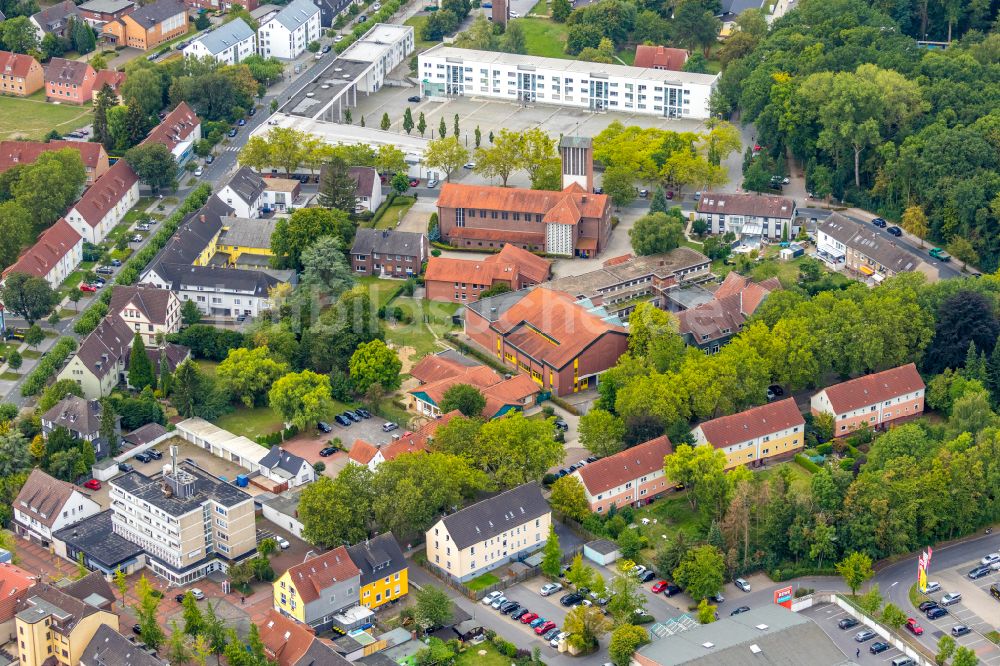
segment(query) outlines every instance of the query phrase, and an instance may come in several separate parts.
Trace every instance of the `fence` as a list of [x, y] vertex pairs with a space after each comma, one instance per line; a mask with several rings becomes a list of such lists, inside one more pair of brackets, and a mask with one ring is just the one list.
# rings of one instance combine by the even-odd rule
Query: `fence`
[[[456, 580], [441, 568], [428, 561], [421, 561], [422, 565], [437, 578], [470, 600], [477, 601], [494, 591], [502, 590], [516, 584], [543, 574], [540, 566], [532, 566], [514, 574], [503, 577], [498, 583], [476, 590], [472, 590], [463, 583]], [[576, 555], [582, 553], [582, 547], [578, 547], [567, 553], [563, 553], [561, 560], [562, 564], [569, 564]]]

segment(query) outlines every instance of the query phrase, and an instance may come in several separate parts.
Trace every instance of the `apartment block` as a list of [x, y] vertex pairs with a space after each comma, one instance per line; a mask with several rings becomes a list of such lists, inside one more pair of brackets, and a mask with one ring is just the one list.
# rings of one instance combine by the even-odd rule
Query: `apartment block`
[[735, 414], [707, 421], [695, 427], [692, 433], [696, 445], [710, 445], [723, 451], [726, 456], [726, 469], [731, 469], [740, 465], [758, 465], [771, 458], [786, 457], [799, 451], [804, 447], [804, 419], [792, 397], [763, 405]]
[[914, 364], [910, 364], [864, 376], [825, 388], [811, 398], [811, 410], [814, 415], [826, 413], [834, 415], [834, 435], [839, 436], [848, 435], [866, 424], [873, 430], [881, 430], [903, 420], [914, 418], [924, 411], [925, 385]]
[[582, 483], [590, 510], [596, 513], [606, 513], [613, 507], [642, 506], [671, 489], [674, 484], [664, 475], [664, 458], [673, 452], [672, 444], [666, 436], [662, 436], [598, 460], [574, 471], [572, 475], [578, 478]]

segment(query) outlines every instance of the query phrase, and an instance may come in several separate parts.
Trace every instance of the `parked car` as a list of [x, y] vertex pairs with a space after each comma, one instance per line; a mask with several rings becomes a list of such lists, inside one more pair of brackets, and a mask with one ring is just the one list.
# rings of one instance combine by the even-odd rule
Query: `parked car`
[[134, 455], [135, 459], [143, 463], [151, 462], [153, 458], [147, 452], [141, 452]]
[[109, 266], [100, 266], [94, 270], [99, 274], [111, 275], [114, 273], [114, 269]]
[[137, 623], [132, 626], [132, 632], [137, 635], [141, 635], [141, 626]]
[[670, 190], [665, 191], [665, 197], [668, 201], [673, 199], [675, 195], [674, 191]]
[[547, 621], [535, 627], [535, 633], [538, 635], [542, 635], [556, 627], [556, 623], [552, 621]]
[[557, 648], [562, 640], [566, 639], [570, 634], [564, 631], [562, 632], [557, 632], [550, 640], [550, 646]]
[[163, 455], [160, 451], [153, 449], [149, 449], [146, 451], [153, 459], [158, 460], [162, 459]]
[[366, 409], [362, 408], [358, 408], [353, 410], [364, 419], [367, 419], [371, 417], [371, 413]]
[[121, 472], [126, 473], [134, 471], [133, 466], [127, 463], [118, 463], [118, 470]]
[[981, 558], [980, 563], [981, 565], [986, 566], [999, 562], [1000, 562], [1000, 553], [993, 552]]
[[938, 606], [937, 602], [933, 601], [924, 601], [919, 604], [918, 608], [921, 612], [925, 612], [930, 609]]
[[330, 45], [325, 45], [321, 50], [321, 54], [325, 54], [330, 52], [332, 48]]
[[639, 189], [638, 194], [639, 198], [645, 199], [648, 198], [649, 193], [647, 189]]
[[353, 422], [360, 422], [362, 418], [350, 410], [346, 410], [342, 415], [346, 418]]
[[568, 424], [565, 420], [560, 417], [557, 417], [554, 422], [555, 428], [563, 432], [567, 432], [569, 428]]
[[112, 259], [110, 264], [114, 267], [120, 267], [122, 266], [122, 262], [118, 259]]
[[97, 288], [91, 284], [81, 283], [79, 289], [84, 292], [96, 292]]
[[511, 600], [506, 601], [506, 602], [499, 606], [499, 610], [502, 614], [506, 614], [518, 607], [519, 605], [518, 603]]
[[859, 643], [863, 643], [873, 639], [876, 637], [876, 633], [870, 630], [866, 629], [857, 633], [854, 637], [854, 640]]
[[928, 619], [933, 620], [944, 616], [948, 614], [948, 610], [939, 606], [938, 606], [927, 611], [925, 615]]
[[935, 581], [927, 582], [927, 586], [925, 592], [929, 594], [935, 592], [940, 591], [941, 587], [939, 583]]
[[481, 600], [484, 605], [490, 605], [494, 600], [502, 595], [502, 591], [493, 591], [489, 593]]
[[475, 168], [476, 167], [476, 163], [471, 161], [466, 163], [463, 166], [464, 169], [471, 170]]
[[236, 136], [238, 131], [236, 127], [232, 127], [227, 134], [230, 137], [234, 137]]
[[644, 583], [656, 578], [656, 574], [653, 570], [648, 570], [639, 576], [639, 580]]
[[84, 487], [93, 490], [100, 490], [102, 486], [100, 481], [96, 479], [91, 479], [84, 483]]
[[398, 429], [398, 424], [390, 421], [383, 424], [381, 429], [385, 432], [389, 432], [393, 430]]
[[751, 592], [751, 586], [749, 582], [741, 578], [737, 578], [734, 582], [735, 586], [741, 590], [747, 593]]
[[252, 117], [253, 116], [255, 115], [256, 111], [256, 107], [251, 107], [248, 112], [248, 115]]
[[906, 620], [905, 627], [910, 632], [915, 635], [922, 635], [924, 631], [916, 619], [911, 617]]
[[290, 546], [290, 544], [284, 537], [276, 535], [274, 539], [282, 550], [288, 549]]
[[335, 422], [340, 425], [346, 427], [351, 425], [352, 423], [351, 421], [342, 415], [336, 415], [334, 418]]
[[640, 576], [648, 570], [645, 566], [636, 564], [631, 571], [636, 577]]
[[860, 623], [856, 618], [852, 617], [848, 617], [843, 619], [838, 622], [838, 627], [842, 630], [846, 630], [856, 626]]
[[929, 255], [933, 258], [937, 259], [943, 262], [949, 262], [951, 258], [947, 252], [940, 248], [934, 248], [929, 251]]
[[540, 592], [541, 596], [549, 596], [562, 589], [562, 585], [558, 583], [549, 583], [541, 586]]
[[420, 182], [419, 178], [411, 178], [409, 182], [410, 187], [415, 187], [419, 186]]
[[367, 16], [365, 15], [360, 15], [357, 20], [357, 23], [363, 23], [367, 21]]
[[203, 168], [199, 166], [199, 167], [196, 168], [194, 172], [194, 176], [199, 177], [203, 175]]
[[143, 240], [143, 236], [139, 235], [140, 234], [136, 234], [131, 237], [131, 242], [136, 243], [141, 243]]
[[334, 43], [336, 44], [341, 42], [344, 38], [344, 36], [340, 34], [338, 34], [334, 39]]
[[888, 226], [885, 218], [877, 217], [872, 220], [873, 225], [879, 228], [885, 228]]
[[577, 606], [583, 599], [582, 595], [575, 593], [568, 593], [560, 598], [560, 604], [567, 607]]
[[729, 615], [732, 616], [744, 613], [750, 610], [750, 606], [740, 606], [733, 610]]
[[512, 619], [520, 621], [522, 618], [530, 613], [529, 609], [525, 607], [521, 607], [521, 608], [512, 612], [510, 616]]
[[888, 643], [880, 641], [875, 641], [869, 648], [870, 654], [879, 654], [890, 649], [891, 647]]
[[320, 431], [324, 433], [328, 433], [332, 432], [332, 427], [328, 423], [324, 422], [318, 422], [317, 426]]
[[436, 187], [439, 183], [438, 179], [432, 178], [427, 181], [427, 182], [426, 186], [432, 189]]
[[973, 580], [983, 577], [989, 574], [990, 570], [990, 566], [977, 566], [968, 572], [967, 577]]
[[537, 614], [532, 612], [528, 612], [520, 617], [518, 620], [524, 624], [528, 624], [538, 618]]
[[671, 597], [682, 592], [681, 588], [677, 585], [669, 582], [667, 586], [664, 590], [664, 596]]
[[663, 592], [669, 584], [667, 580], [661, 580], [651, 586], [651, 590], [654, 594], [658, 594]]
[[334, 454], [338, 450], [332, 446], [328, 446], [323, 448], [319, 452], [320, 457], [327, 457]]
[[491, 607], [495, 609], [499, 609], [502, 605], [508, 601], [508, 600], [502, 593], [499, 597], [495, 598], [491, 604], [490, 603]]
[[889, 233], [897, 237], [902, 237], [902, 230], [897, 226], [891, 226], [885, 230]]
[[532, 628], [536, 628], [541, 625], [549, 621], [542, 617], [537, 617], [531, 621], [527, 624]]
[[[560, 632], [559, 628], [553, 628], [542, 634], [543, 640], [549, 641], [551, 646], [551, 643]], [[557, 644], [553, 647], [557, 647], [559, 643], [555, 643]]]
[[971, 633], [971, 628], [965, 625], [958, 624], [951, 628], [951, 635], [954, 637], [960, 637]]
[[422, 99], [420, 95], [414, 95], [407, 98], [407, 101], [413, 103], [417, 103], [421, 102]]
[[945, 607], [957, 603], [962, 600], [962, 594], [955, 592], [951, 592], [953, 593], [948, 593], [943, 596], [940, 601], [940, 606]]

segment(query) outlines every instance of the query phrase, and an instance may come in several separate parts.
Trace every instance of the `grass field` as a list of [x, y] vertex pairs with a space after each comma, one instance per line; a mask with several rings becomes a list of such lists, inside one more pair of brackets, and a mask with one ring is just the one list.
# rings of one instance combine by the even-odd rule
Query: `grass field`
[[565, 24], [556, 23], [546, 18], [529, 17], [515, 20], [523, 29], [526, 40], [526, 54], [531, 55], [567, 59], [575, 59], [564, 51], [568, 29]]
[[402, 282], [394, 280], [385, 280], [375, 277], [359, 277], [355, 280], [359, 285], [364, 286], [372, 298], [373, 305], [376, 309], [386, 304], [391, 295], [401, 286]]
[[492, 573], [486, 573], [467, 582], [466, 585], [470, 590], [478, 591], [500, 582], [500, 579]]
[[213, 422], [219, 427], [239, 435], [245, 436], [253, 440], [259, 435], [264, 435], [280, 431], [282, 427], [281, 418], [269, 407], [248, 408], [240, 406], [233, 411], [218, 418]]
[[411, 17], [405, 21], [405, 25], [413, 26], [415, 34], [415, 52], [419, 53], [426, 50], [441, 42], [438, 41], [426, 41], [422, 39], [421, 35], [423, 27], [429, 19], [429, 15], [424, 14]]
[[19, 379], [21, 375], [19, 373], [11, 371], [6, 371], [0, 374], [0, 379], [6, 380], [15, 381]]
[[401, 347], [412, 347], [414, 351], [414, 361], [442, 349], [435, 340], [456, 327], [452, 323], [451, 318], [460, 304], [422, 301], [407, 297], [399, 297], [391, 304], [400, 307], [413, 321], [408, 324], [387, 324], [386, 339]]
[[[455, 666], [508, 666], [512, 663], [511, 659], [500, 654], [492, 644], [485, 642], [478, 645], [472, 645], [464, 652], [458, 656], [454, 662]], [[478, 654], [483, 651], [485, 654]]]
[[0, 96], [0, 140], [22, 139], [41, 139], [53, 128], [62, 134], [91, 123], [92, 109], [90, 104], [81, 106], [52, 104], [45, 101], [44, 91], [40, 91], [29, 97], [23, 98]]
[[416, 200], [412, 197], [407, 197], [397, 197], [392, 204], [383, 210], [381, 217], [374, 221], [374, 228], [379, 229], [395, 229], [402, 218], [413, 205]]

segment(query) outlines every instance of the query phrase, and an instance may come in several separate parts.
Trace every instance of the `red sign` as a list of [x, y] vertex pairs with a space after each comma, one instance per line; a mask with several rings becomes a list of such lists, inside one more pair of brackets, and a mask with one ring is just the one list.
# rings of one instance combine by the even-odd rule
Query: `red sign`
[[793, 592], [793, 588], [789, 585], [788, 587], [780, 588], [774, 592], [774, 603], [790, 609], [792, 604]]

